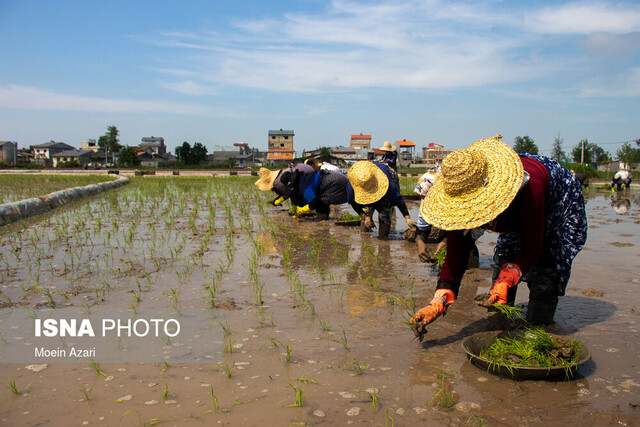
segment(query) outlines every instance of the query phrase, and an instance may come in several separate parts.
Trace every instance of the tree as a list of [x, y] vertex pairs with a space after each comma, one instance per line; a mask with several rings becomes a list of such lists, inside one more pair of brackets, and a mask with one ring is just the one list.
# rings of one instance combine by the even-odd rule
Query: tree
[[190, 164], [197, 165], [206, 160], [207, 154], [207, 148], [203, 144], [199, 142], [195, 142], [189, 154], [187, 162]]
[[533, 139], [528, 136], [522, 137], [518, 136], [514, 138], [514, 142], [513, 149], [518, 153], [522, 152], [526, 152], [532, 154], [538, 154], [539, 150], [535, 143]]
[[118, 164], [125, 166], [136, 166], [140, 165], [141, 161], [136, 154], [134, 149], [131, 147], [124, 147], [120, 152], [118, 158]]
[[116, 126], [107, 126], [107, 132], [99, 138], [98, 143], [99, 147], [105, 147], [109, 152], [114, 153], [118, 153], [122, 147], [119, 143], [119, 132]]
[[557, 161], [557, 162], [562, 163], [566, 161], [567, 157], [562, 147], [564, 141], [559, 134], [554, 141], [551, 154], [551, 158]]
[[322, 147], [319, 152], [318, 159], [321, 162], [327, 162], [331, 160], [331, 153], [328, 147]]
[[[633, 170], [640, 161], [640, 148], [633, 148], [629, 142], [625, 142], [621, 148], [617, 150], [616, 154], [619, 160], [626, 165], [627, 168]], [[640, 140], [636, 140], [636, 145], [640, 146]]]
[[610, 161], [611, 159], [610, 154], [596, 144], [589, 143], [587, 139], [584, 139], [579, 142], [577, 146], [573, 147], [571, 154], [574, 163], [596, 163]]
[[186, 164], [187, 163], [190, 156], [191, 151], [191, 147], [189, 143], [185, 140], [182, 145], [175, 148], [175, 153], [178, 159], [178, 162], [184, 163]]

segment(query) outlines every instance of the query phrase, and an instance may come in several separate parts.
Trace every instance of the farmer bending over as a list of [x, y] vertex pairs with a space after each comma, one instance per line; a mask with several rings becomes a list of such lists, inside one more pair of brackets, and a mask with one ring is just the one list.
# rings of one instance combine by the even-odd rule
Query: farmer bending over
[[447, 230], [447, 253], [432, 301], [413, 315], [412, 322], [420, 338], [425, 332], [424, 327], [446, 312], [447, 307], [456, 300], [473, 241], [468, 231], [480, 226], [499, 233], [494, 258], [493, 284], [487, 300], [477, 302], [486, 307], [495, 304], [514, 304], [519, 280], [526, 281], [530, 291], [526, 319], [532, 324], [550, 324], [553, 320], [559, 297], [564, 294], [570, 276], [572, 261], [586, 241], [587, 225], [583, 195], [579, 184], [568, 170], [549, 158], [525, 153], [518, 154], [500, 140], [501, 135], [477, 141], [466, 149], [453, 151], [442, 162], [440, 175], [421, 204], [421, 214], [426, 221], [436, 227]]
[[614, 176], [611, 184], [612, 190], [614, 190], [614, 186], [617, 187], [617, 191], [621, 191], [621, 187], [624, 188], [629, 189], [632, 181], [632, 177], [629, 171], [625, 170], [619, 170]]

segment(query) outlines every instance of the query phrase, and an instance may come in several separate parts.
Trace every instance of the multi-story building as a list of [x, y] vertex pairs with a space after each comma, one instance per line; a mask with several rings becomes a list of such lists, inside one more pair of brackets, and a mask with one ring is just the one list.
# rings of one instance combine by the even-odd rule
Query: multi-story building
[[154, 155], [161, 155], [166, 154], [166, 146], [164, 142], [164, 137], [156, 137], [152, 136], [150, 137], [144, 137], [140, 140], [142, 141], [139, 147], [145, 151], [149, 152]]
[[293, 145], [294, 130], [285, 130], [281, 129], [279, 130], [269, 130], [268, 135], [268, 143], [267, 162], [277, 164], [287, 163], [294, 160], [296, 152]]
[[372, 136], [370, 135], [364, 135], [361, 133], [358, 135], [351, 135], [350, 142], [350, 147], [356, 150], [365, 149], [369, 150], [371, 142]]
[[98, 151], [100, 148], [95, 139], [89, 139], [86, 141], [81, 142], [81, 150], [90, 150], [94, 152], [94, 153]]
[[427, 163], [431, 163], [431, 164], [439, 162], [451, 152], [451, 150], [445, 150], [443, 145], [438, 144], [434, 143], [429, 143], [427, 147], [422, 147], [422, 154], [423, 162]]
[[52, 140], [52, 141], [46, 143], [30, 146], [33, 154], [33, 159], [34, 163], [35, 163], [47, 166], [52, 166], [52, 155], [68, 150], [74, 150], [75, 148], [65, 143], [61, 142], [56, 142]]

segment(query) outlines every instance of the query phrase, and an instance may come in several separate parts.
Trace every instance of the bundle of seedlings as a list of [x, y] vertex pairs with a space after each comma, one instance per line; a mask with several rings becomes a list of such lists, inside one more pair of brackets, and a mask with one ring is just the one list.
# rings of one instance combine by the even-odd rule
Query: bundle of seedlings
[[527, 322], [522, 317], [520, 308], [503, 305], [495, 305], [496, 309], [507, 316], [508, 320], [520, 320], [519, 324], [514, 331], [509, 331], [501, 337], [496, 337], [486, 346], [481, 349], [479, 356], [493, 363], [510, 367], [546, 368], [570, 366], [579, 361], [582, 342], [570, 338], [558, 337], [553, 337], [542, 328], [533, 326]]

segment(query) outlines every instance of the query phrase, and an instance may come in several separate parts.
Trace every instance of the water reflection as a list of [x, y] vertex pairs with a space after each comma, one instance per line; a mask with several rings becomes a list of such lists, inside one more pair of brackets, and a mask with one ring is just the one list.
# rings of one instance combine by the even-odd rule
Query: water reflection
[[617, 214], [622, 215], [627, 215], [631, 207], [631, 201], [627, 198], [623, 198], [619, 196], [611, 196], [611, 206]]

